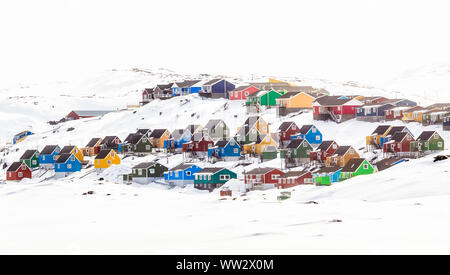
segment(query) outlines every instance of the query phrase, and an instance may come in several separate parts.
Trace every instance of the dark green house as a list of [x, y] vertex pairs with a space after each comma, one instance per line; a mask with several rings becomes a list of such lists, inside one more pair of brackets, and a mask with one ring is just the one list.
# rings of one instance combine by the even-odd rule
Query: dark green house
[[416, 140], [416, 141], [410, 143], [411, 151], [412, 152], [416, 152], [429, 153], [437, 151], [441, 151], [444, 150], [444, 139], [435, 131], [423, 131], [420, 135]]
[[39, 167], [39, 151], [35, 150], [27, 150], [20, 158], [20, 162], [24, 162], [28, 167], [32, 169], [35, 168]]
[[285, 148], [280, 150], [280, 158], [285, 159], [286, 167], [292, 167], [297, 166], [300, 164], [308, 162], [310, 159], [310, 152], [313, 151], [313, 148], [309, 142], [305, 139], [300, 138], [291, 140], [289, 144]]
[[134, 133], [136, 134], [131, 134], [125, 139], [124, 143], [120, 144], [119, 147], [119, 152], [128, 153], [151, 153], [152, 151], [152, 144], [147, 135], [143, 135], [139, 133]]
[[132, 167], [132, 173], [123, 175], [123, 181], [128, 183], [135, 182], [145, 184], [164, 177], [164, 172], [168, 171], [168, 168], [156, 162], [144, 162]]
[[365, 159], [363, 158], [355, 158], [350, 160], [349, 160], [345, 166], [344, 166], [340, 172], [340, 176], [339, 180], [341, 181], [357, 176], [362, 175], [373, 174], [375, 171], [374, 167]]
[[194, 183], [194, 187], [201, 190], [207, 190], [211, 191], [221, 186], [231, 179], [237, 179], [237, 174], [228, 169], [220, 167], [211, 167], [209, 168], [205, 168], [195, 173]]

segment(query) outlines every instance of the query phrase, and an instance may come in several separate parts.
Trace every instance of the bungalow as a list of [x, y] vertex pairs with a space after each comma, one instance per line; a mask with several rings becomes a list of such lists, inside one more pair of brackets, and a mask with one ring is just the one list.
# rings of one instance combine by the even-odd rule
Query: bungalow
[[9, 167], [6, 172], [6, 179], [9, 181], [19, 181], [23, 179], [23, 178], [27, 178], [31, 179], [32, 177], [32, 172], [30, 168], [23, 162], [13, 162]]
[[71, 153], [61, 153], [55, 163], [55, 173], [59, 176], [66, 176], [70, 173], [81, 171], [82, 167], [82, 164], [75, 154]]
[[182, 151], [182, 145], [187, 142], [191, 140], [192, 135], [191, 131], [190, 131], [186, 129], [175, 129], [172, 133], [170, 138], [165, 140], [164, 143], [164, 148], [171, 152], [180, 151]]
[[143, 184], [146, 184], [163, 178], [166, 171], [168, 171], [168, 168], [156, 162], [144, 162], [132, 167], [132, 173], [123, 175], [124, 182], [135, 182]]
[[123, 143], [122, 142], [117, 136], [106, 136], [101, 142], [100, 144], [101, 150], [108, 149], [112, 149], [118, 151], [119, 144]]
[[202, 82], [199, 80], [186, 80], [182, 82], [177, 82], [173, 84], [171, 88], [172, 90], [172, 96], [187, 95], [193, 93], [198, 93], [201, 88], [201, 87], [196, 85], [200, 82]]
[[107, 150], [102, 150], [98, 153], [96, 157], [95, 156], [94, 167], [97, 169], [104, 169], [108, 168], [113, 165], [119, 165], [121, 162], [119, 155], [117, 154], [115, 150], [109, 149], [105, 149]]
[[391, 136], [389, 140], [383, 144], [383, 153], [387, 154], [388, 155], [407, 156], [411, 155], [411, 143], [414, 142], [414, 137], [408, 132], [397, 132]]
[[239, 127], [236, 136], [236, 141], [243, 145], [257, 141], [258, 137], [262, 135], [269, 135], [269, 126], [267, 122], [260, 116], [249, 116], [243, 126]]
[[61, 148], [57, 145], [48, 145], [43, 148], [39, 155], [39, 163], [41, 166], [52, 167], [53, 167], [58, 157], [59, 152], [60, 154]]
[[291, 140], [294, 139], [299, 139], [297, 138], [305, 139], [313, 146], [317, 146], [321, 144], [322, 142], [322, 134], [315, 125], [303, 125], [297, 134], [291, 136]]
[[338, 145], [335, 141], [331, 140], [326, 140], [328, 141], [323, 141], [315, 150], [310, 153], [310, 161], [313, 161], [321, 163], [326, 163], [326, 159], [331, 156], [334, 155], [339, 146]]
[[19, 143], [26, 139], [29, 135], [31, 135], [35, 134], [29, 131], [24, 131], [22, 132], [21, 132], [13, 136], [13, 140], [12, 143], [15, 144]]
[[233, 138], [229, 138], [229, 139], [218, 140], [214, 145], [214, 147], [208, 149], [208, 157], [211, 159], [235, 160], [239, 159], [241, 155], [241, 147], [239, 143]]
[[232, 100], [246, 100], [248, 96], [253, 94], [256, 92], [260, 91], [261, 90], [252, 85], [243, 85], [245, 86], [241, 86], [237, 87], [231, 91], [229, 91], [229, 99]]
[[145, 88], [142, 92], [142, 102], [141, 100], [140, 105], [144, 105], [148, 103], [154, 99], [155, 99], [154, 94], [154, 88]]
[[127, 138], [125, 139], [124, 143], [119, 144], [118, 148], [118, 152], [121, 153], [136, 153], [140, 154], [147, 153], [151, 153], [152, 151], [152, 144], [148, 136], [140, 134], [141, 133], [137, 133], [133, 134], [129, 134]]
[[201, 132], [204, 133], [208, 134], [213, 140], [217, 140], [227, 138], [230, 136], [230, 130], [224, 121], [220, 119], [211, 119], [213, 120], [209, 120], [205, 127], [201, 129]]
[[264, 146], [262, 153], [260, 156], [260, 158], [262, 162], [272, 160], [277, 158], [278, 156], [278, 151], [277, 146], [273, 145], [266, 145], [268, 146]]
[[210, 167], [208, 168], [204, 168], [199, 171], [195, 173], [194, 186], [197, 189], [203, 190], [207, 190], [211, 191], [222, 186], [231, 179], [237, 179], [237, 174], [230, 170], [225, 168], [219, 167]]
[[285, 116], [290, 113], [299, 111], [305, 109], [312, 109], [313, 101], [320, 95], [301, 91], [297, 91], [295, 92], [288, 92], [282, 95], [276, 99], [276, 104], [278, 107], [277, 111], [279, 116]]
[[412, 108], [409, 106], [399, 106], [395, 107], [388, 109], [385, 110], [385, 119], [386, 121], [395, 120], [400, 120], [404, 117], [404, 113], [407, 109], [408, 110]]
[[280, 175], [278, 179], [277, 188], [280, 189], [290, 188], [298, 185], [313, 184], [312, 172], [304, 170], [306, 171], [291, 171], [287, 172], [282, 175]]
[[300, 164], [308, 162], [310, 159], [310, 154], [313, 148], [306, 139], [293, 139], [285, 148], [280, 150], [280, 157], [285, 160], [286, 167], [290, 167], [297, 166]]
[[83, 155], [86, 156], [95, 156], [100, 151], [102, 139], [100, 138], [92, 138], [85, 147], [81, 149]]
[[264, 134], [262, 135], [257, 135], [256, 139], [253, 142], [243, 145], [243, 154], [248, 154], [253, 155], [257, 154], [258, 155], [262, 155], [265, 148], [265, 147], [269, 146], [273, 146], [277, 147], [278, 145], [272, 137], [268, 134]]
[[419, 106], [415, 106], [413, 107], [403, 111], [403, 114], [402, 121], [407, 122], [422, 122], [422, 113], [429, 111], [430, 110]]
[[192, 163], [182, 163], [164, 172], [164, 180], [171, 185], [181, 186], [185, 186], [188, 184], [194, 184], [194, 174], [203, 169]]
[[82, 118], [86, 118], [99, 117], [104, 116], [104, 115], [115, 111], [107, 110], [73, 110], [75, 111], [71, 111], [65, 118], [67, 120], [77, 120]]
[[363, 175], [373, 174], [375, 171], [374, 167], [367, 160], [363, 158], [354, 158], [349, 161], [342, 169], [340, 173], [340, 181], [348, 179], [356, 176]]
[[206, 97], [217, 98], [228, 98], [228, 96], [229, 92], [235, 89], [235, 85], [232, 83], [224, 79], [221, 79], [217, 78], [219, 79], [214, 79], [205, 83], [204, 84], [200, 93], [199, 94]]
[[443, 120], [443, 130], [446, 131], [450, 131], [450, 115], [446, 116]]
[[284, 92], [279, 92], [274, 90], [271, 90], [267, 91], [260, 91], [248, 96], [247, 98], [246, 105], [249, 106], [259, 105], [261, 106], [272, 107], [277, 105], [277, 103], [276, 99], [282, 96]]
[[247, 172], [244, 172], [244, 178], [247, 191], [248, 190], [264, 190], [276, 187], [279, 177], [284, 174], [281, 170], [274, 168], [266, 167], [261, 168], [255, 168]]
[[450, 111], [446, 110], [429, 110], [431, 111], [424, 112], [422, 115], [422, 125], [426, 126], [428, 125], [432, 125], [441, 124], [443, 121], [444, 117], [445, 117], [450, 114]]
[[214, 146], [214, 142], [213, 141], [209, 136], [208, 134], [198, 133], [193, 135], [192, 134], [191, 141], [187, 142], [182, 145], [182, 152], [186, 154], [184, 155], [187, 157], [192, 157], [196, 156], [200, 157], [204, 157], [208, 155], [208, 150]]
[[24, 162], [29, 168], [33, 169], [39, 167], [39, 151], [37, 150], [26, 150], [22, 156], [20, 158], [20, 162]]
[[323, 96], [316, 99], [313, 104], [313, 120], [328, 120], [330, 119], [338, 123], [347, 120], [351, 119], [356, 117], [357, 108], [363, 105], [363, 103], [355, 98], [343, 96]]
[[283, 122], [279, 127], [277, 132], [278, 134], [278, 141], [281, 147], [288, 144], [291, 140], [291, 136], [296, 134], [299, 132], [300, 128], [292, 121], [286, 121], [288, 122]]
[[171, 138], [171, 133], [166, 129], [154, 129], [151, 133], [149, 137], [152, 142], [153, 148], [164, 148], [164, 142], [170, 138]]
[[419, 136], [415, 142], [411, 142], [411, 152], [414, 152], [425, 153], [425, 154], [444, 150], [444, 139], [439, 135], [437, 131], [423, 131]]
[[316, 171], [312, 172], [312, 175], [314, 183], [318, 186], [328, 186], [332, 184], [332, 183], [339, 182], [340, 174], [342, 167], [332, 166], [330, 167], [323, 167]]
[[357, 108], [356, 119], [362, 121], [366, 121], [375, 122], [384, 121], [385, 119], [385, 111], [394, 108], [395, 106], [394, 104], [389, 102], [390, 101], [383, 101], [385, 102], [377, 103], [369, 103], [361, 106]]
[[332, 156], [327, 157], [326, 161], [326, 165], [327, 167], [332, 166], [336, 166], [343, 167], [352, 159], [356, 158], [360, 158], [360, 156], [356, 150], [351, 146], [339, 146], [338, 148]]
[[387, 140], [386, 136], [388, 135], [392, 127], [391, 125], [380, 125], [374, 130], [370, 136], [366, 136], [366, 147], [371, 148], [382, 148], [383, 145]]
[[365, 97], [361, 100], [364, 104], [381, 103], [388, 100], [389, 99], [381, 96], [373, 96], [371, 97]]
[[61, 156], [63, 154], [71, 154], [75, 155], [80, 162], [83, 162], [84, 158], [83, 154], [82, 153], [76, 146], [64, 146], [60, 152]]
[[376, 168], [376, 171], [380, 172], [400, 163], [408, 161], [408, 159], [400, 157], [392, 157], [390, 158], [386, 158], [382, 160], [375, 163], [374, 164], [374, 168]]
[[170, 83], [166, 84], [160, 84], [153, 88], [153, 98], [155, 99], [159, 99], [163, 100], [168, 99], [172, 97], [172, 86], [175, 84], [173, 83]]

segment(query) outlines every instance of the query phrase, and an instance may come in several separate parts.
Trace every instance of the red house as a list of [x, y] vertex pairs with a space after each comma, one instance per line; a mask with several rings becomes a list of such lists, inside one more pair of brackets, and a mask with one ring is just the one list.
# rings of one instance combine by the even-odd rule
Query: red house
[[279, 126], [278, 131], [279, 136], [278, 139], [279, 143], [289, 143], [290, 141], [291, 136], [296, 134], [298, 133], [300, 129], [299, 128], [294, 122], [290, 121], [286, 122], [284, 122]]
[[313, 161], [317, 161], [322, 163], [326, 163], [326, 158], [331, 156], [335, 153], [339, 146], [338, 145], [335, 141], [327, 140], [329, 141], [324, 141], [317, 147], [315, 151], [310, 152], [310, 160]]
[[313, 184], [313, 180], [311, 172], [307, 171], [291, 171], [281, 175], [278, 179], [277, 188], [280, 189], [290, 188], [299, 185], [309, 184]]
[[188, 155], [194, 156], [197, 155], [207, 155], [208, 151], [208, 149], [214, 146], [214, 141], [210, 138], [208, 134], [204, 133], [197, 133], [192, 136], [191, 141], [183, 144], [182, 147], [182, 151]]
[[67, 120], [77, 120], [83, 118], [88, 118], [102, 116], [108, 113], [113, 112], [111, 111], [72, 111], [64, 118]]
[[385, 119], [388, 120], [401, 120], [403, 116], [403, 114], [405, 110], [411, 109], [411, 107], [409, 106], [398, 106], [400, 107], [396, 107], [386, 110], [385, 111]]
[[248, 190], [263, 190], [275, 187], [278, 182], [278, 178], [284, 173], [278, 169], [266, 167], [263, 168], [256, 168], [244, 173], [245, 181]]
[[400, 155], [407, 154], [411, 152], [410, 145], [411, 142], [415, 141], [414, 137], [408, 132], [396, 132], [391, 138], [389, 141], [383, 144], [383, 153]]
[[356, 117], [357, 108], [363, 105], [362, 102], [352, 97], [342, 96], [323, 96], [316, 99], [313, 104], [313, 120], [327, 120], [331, 119], [339, 123], [343, 121], [351, 119]]
[[242, 86], [238, 87], [231, 91], [229, 91], [229, 99], [232, 100], [246, 100], [248, 96], [260, 90], [252, 85], [245, 85], [247, 86]]
[[32, 178], [32, 172], [30, 168], [23, 162], [15, 162], [11, 164], [11, 165], [7, 170], [7, 174], [6, 176], [7, 180], [15, 181], [19, 181], [23, 179], [24, 178]]

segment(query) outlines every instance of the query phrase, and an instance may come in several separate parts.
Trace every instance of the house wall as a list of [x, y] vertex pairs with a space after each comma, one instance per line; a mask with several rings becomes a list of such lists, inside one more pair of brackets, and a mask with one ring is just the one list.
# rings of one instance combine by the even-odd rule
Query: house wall
[[[277, 183], [276, 187], [280, 189], [290, 188], [298, 185], [309, 184], [314, 184], [312, 176], [313, 175], [309, 172], [297, 178], [293, 181], [295, 182], [289, 182], [285, 183], [284, 184], [283, 179], [279, 179], [278, 183]], [[309, 179], [309, 182], [305, 182], [308, 181], [305, 179]]]

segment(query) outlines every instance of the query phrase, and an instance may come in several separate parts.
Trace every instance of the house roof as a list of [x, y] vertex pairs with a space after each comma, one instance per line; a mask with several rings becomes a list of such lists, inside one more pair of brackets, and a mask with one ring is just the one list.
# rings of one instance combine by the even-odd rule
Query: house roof
[[300, 128], [299, 133], [302, 134], [307, 134], [313, 126], [314, 125], [304, 125]]
[[350, 146], [339, 146], [337, 150], [336, 150], [334, 154], [340, 156], [341, 156], [345, 155], [347, 151], [352, 147]]
[[143, 136], [144, 135], [136, 133], [134, 133], [129, 134], [127, 138], [126, 138], [124, 142], [130, 144], [137, 144]]
[[290, 126], [295, 122], [291, 121], [286, 121], [288, 122], [284, 122], [279, 126], [278, 130], [284, 132], [288, 130]]
[[74, 110], [73, 112], [77, 114], [79, 116], [91, 116], [93, 117], [97, 116], [101, 116], [114, 111], [109, 110]]
[[154, 129], [151, 133], [149, 137], [158, 138], [159, 138], [168, 130], [166, 129]]
[[323, 167], [318, 170], [313, 172], [315, 174], [329, 173], [333, 173], [338, 171], [342, 169], [341, 167], [335, 166], [331, 166], [329, 167]]
[[244, 173], [245, 174], [251, 174], [262, 175], [267, 173], [271, 171], [276, 169], [277, 168], [265, 167], [258, 167]]
[[222, 80], [221, 78], [215, 78], [217, 79], [213, 79], [209, 81], [204, 84], [206, 86], [212, 85]]
[[116, 136], [107, 136], [102, 140], [101, 144], [106, 144], [104, 145], [110, 146], [115, 144], [114, 141], [114, 140], [119, 137]]
[[170, 88], [172, 87], [174, 83], [169, 83], [167, 84], [158, 84], [157, 87], [162, 90], [172, 89]]
[[214, 146], [217, 147], [225, 147], [226, 145], [227, 143], [228, 145], [229, 139], [220, 139], [222, 140], [218, 140], [215, 144]]
[[57, 147], [58, 149], [58, 145], [48, 145], [43, 148], [43, 149], [40, 153], [40, 155], [49, 155], [53, 153], [56, 149]]
[[207, 167], [209, 168], [204, 168], [198, 172], [196, 173], [201, 174], [214, 174], [226, 168], [220, 167]]
[[280, 99], [288, 99], [302, 93], [304, 93], [310, 96], [311, 97], [316, 98], [320, 95], [319, 94], [310, 92], [302, 91], [303, 90], [299, 90], [295, 91], [289, 91], [283, 95], [277, 98]]
[[301, 139], [295, 139], [291, 140], [289, 144], [288, 144], [286, 148], [290, 148], [294, 149], [299, 147], [305, 140], [300, 138]]
[[257, 88], [255, 86], [251, 85], [245, 85], [237, 87], [231, 91], [235, 92], [238, 91], [242, 91], [249, 88], [253, 86], [253, 87]]
[[283, 174], [279, 176], [279, 180], [281, 178], [297, 178], [302, 176], [310, 172], [306, 170], [302, 170], [304, 171], [290, 171]]
[[76, 147], [74, 146], [64, 146], [60, 152], [60, 154], [70, 154], [73, 150]]
[[146, 88], [143, 90], [147, 93], [154, 93], [154, 88]]
[[391, 135], [391, 136], [398, 132], [401, 132], [405, 130], [406, 128], [407, 130], [406, 126], [393, 126], [389, 131], [387, 134], [387, 135]]
[[395, 163], [405, 158], [397, 157], [393, 157], [395, 158], [390, 158], [384, 159], [375, 163], [374, 165], [377, 167], [378, 171], [381, 171], [386, 169], [390, 167]]
[[407, 134], [408, 136], [408, 132], [397, 132], [391, 137], [390, 141], [401, 142], [406, 136]]
[[342, 168], [341, 172], [355, 172], [361, 165], [365, 160], [364, 158], [354, 158], [350, 160], [349, 160], [346, 165]]
[[87, 147], [93, 147], [97, 144], [100, 139], [101, 141], [101, 138], [92, 138], [88, 143], [86, 146]]
[[132, 169], [142, 169], [151, 167], [157, 164], [156, 162], [141, 162], [143, 163], [139, 163], [139, 164], [132, 167]]
[[435, 131], [423, 131], [419, 136], [417, 139], [417, 141], [425, 140], [429, 140], [433, 135], [433, 134], [437, 132]]
[[425, 107], [428, 109], [435, 108], [450, 108], [450, 103], [437, 103], [433, 104], [429, 106]]
[[192, 133], [194, 133], [196, 129], [201, 128], [201, 125], [197, 124], [189, 124], [186, 128], [186, 130], [188, 130]]
[[323, 141], [317, 148], [317, 150], [327, 151], [326, 150], [335, 142], [332, 140], [326, 140], [328, 141]]
[[209, 120], [205, 126], [205, 128], [210, 130], [215, 128], [219, 122], [223, 121], [219, 119], [212, 119], [210, 120]]
[[36, 150], [26, 150], [22, 156], [21, 155], [20, 159], [31, 159], [33, 156], [34, 155], [39, 152]]
[[168, 170], [171, 171], [184, 170], [196, 164], [193, 163], [182, 163]]
[[151, 129], [139, 129], [135, 132], [143, 135], [144, 135], [148, 133], [150, 130]]
[[381, 125], [377, 127], [372, 133], [372, 135], [376, 134], [377, 135], [382, 135], [386, 133], [386, 131], [388, 131], [391, 126], [389, 125]]
[[95, 158], [96, 159], [105, 159], [109, 154], [112, 150], [113, 149], [103, 149], [105, 150], [100, 150], [100, 151]]
[[321, 105], [332, 105], [330, 106], [340, 105], [344, 104], [352, 100], [352, 98], [342, 99], [340, 98], [343, 96], [323, 96], [316, 99], [315, 102], [319, 103]]
[[[18, 170], [22, 164], [22, 162], [13, 162], [9, 167], [7, 170], [7, 172], [14, 172]], [[27, 168], [29, 169], [28, 166]]]
[[174, 139], [178, 139], [182, 137], [182, 136], [186, 130], [184, 129], [175, 129], [171, 134]]
[[180, 83], [177, 83], [177, 85], [181, 88], [185, 88], [190, 87], [199, 82], [201, 81], [199, 80], [186, 80]]
[[74, 154], [68, 153], [62, 153], [64, 154], [60, 154], [56, 161], [56, 163], [64, 163]]

